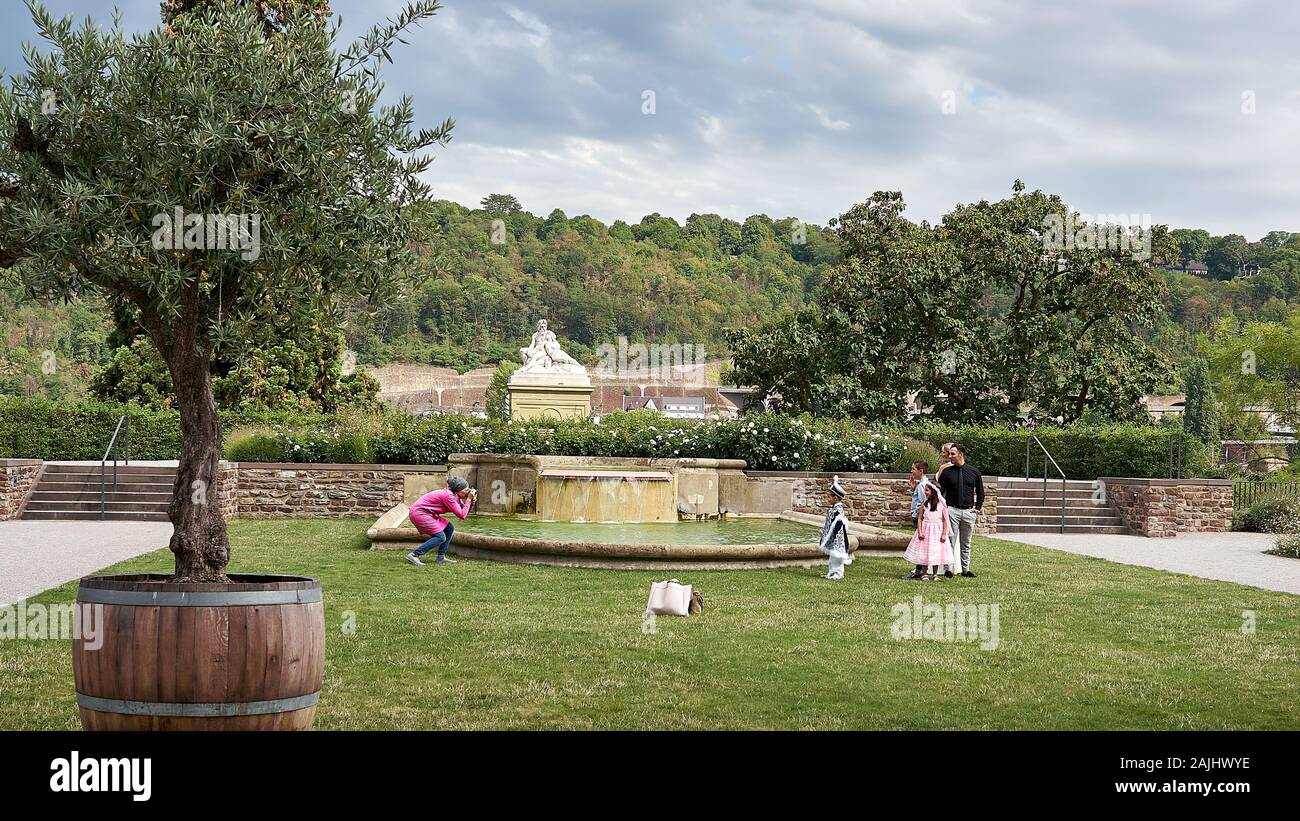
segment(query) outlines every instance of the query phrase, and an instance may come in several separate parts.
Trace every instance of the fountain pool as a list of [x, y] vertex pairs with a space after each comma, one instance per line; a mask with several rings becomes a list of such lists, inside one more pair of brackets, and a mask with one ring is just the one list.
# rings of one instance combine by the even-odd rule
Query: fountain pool
[[755, 545], [769, 543], [816, 544], [820, 533], [816, 527], [782, 519], [718, 519], [669, 523], [616, 524], [539, 521], [530, 517], [506, 517], [473, 516], [457, 526], [457, 539], [463, 534], [475, 534], [508, 538], [590, 542], [617, 544], [644, 544]]
[[[623, 569], [751, 569], [788, 566], [812, 566], [826, 561], [818, 546], [820, 528], [792, 518], [745, 518], [634, 524], [541, 521], [536, 517], [475, 515], [457, 524], [452, 550], [459, 555], [519, 563]], [[379, 519], [367, 532], [373, 549], [410, 549], [424, 539], [410, 526], [405, 506], [400, 506]], [[856, 550], [860, 536], [850, 535], [850, 550]]]

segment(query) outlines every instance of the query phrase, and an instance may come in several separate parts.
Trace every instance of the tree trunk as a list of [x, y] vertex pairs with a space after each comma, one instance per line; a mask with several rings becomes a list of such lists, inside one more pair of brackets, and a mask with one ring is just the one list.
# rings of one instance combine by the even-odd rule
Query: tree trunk
[[219, 502], [219, 463], [221, 456], [222, 431], [213, 396], [209, 364], [209, 352], [203, 344], [176, 344], [165, 354], [172, 376], [181, 428], [181, 455], [169, 516], [175, 528], [170, 547], [175, 557], [175, 580], [189, 582], [227, 582], [224, 570], [229, 558], [227, 533]]

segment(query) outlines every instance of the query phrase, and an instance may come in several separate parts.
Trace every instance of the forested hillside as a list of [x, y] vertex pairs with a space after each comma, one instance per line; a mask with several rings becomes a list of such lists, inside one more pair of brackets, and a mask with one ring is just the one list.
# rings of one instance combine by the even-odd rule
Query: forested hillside
[[[425, 216], [433, 241], [422, 252], [419, 270], [398, 300], [382, 306], [345, 305], [340, 330], [361, 366], [403, 362], [468, 369], [514, 357], [541, 318], [547, 318], [575, 356], [594, 363], [596, 346], [624, 336], [632, 341], [702, 344], [710, 358], [727, 356], [724, 334], [811, 302], [839, 256], [839, 242], [830, 228], [756, 214], [740, 222], [711, 214], [692, 214], [684, 223], [653, 213], [632, 224], [619, 220], [609, 226], [587, 215], [569, 217], [557, 209], [544, 217], [526, 211], [512, 195], [493, 194], [474, 210], [446, 200], [430, 203]], [[1161, 271], [1163, 311], [1150, 326], [1134, 329], [1179, 366], [1195, 351], [1197, 337], [1224, 322], [1281, 321], [1300, 304], [1300, 238], [1278, 230], [1253, 243], [1237, 235], [1213, 237], [1202, 230], [1175, 229], [1182, 262], [1205, 262], [1209, 272]], [[0, 274], [0, 394], [72, 398], [94, 390], [94, 375], [108, 366], [97, 392], [119, 399], [154, 396], [162, 388], [150, 380], [162, 369], [144, 362], [139, 341], [132, 350], [116, 344], [133, 337], [129, 330], [116, 332], [110, 312], [93, 296], [65, 305], [46, 305], [25, 300]], [[277, 376], [303, 356], [295, 349], [290, 357], [258, 350], [253, 365], [253, 388], [238, 382], [232, 393], [246, 393]], [[1175, 374], [1159, 389], [1180, 392], [1182, 378]]]
[[386, 306], [372, 318], [354, 310], [344, 334], [362, 364], [406, 361], [467, 368], [515, 356], [515, 349], [528, 341], [538, 318], [547, 318], [576, 356], [588, 356], [601, 343], [615, 343], [620, 334], [634, 341], [699, 344], [721, 355], [723, 334], [729, 328], [746, 325], [781, 308], [802, 305], [837, 256], [833, 234], [789, 217], [751, 216], [741, 223], [712, 214], [692, 214], [684, 224], [654, 213], [631, 225], [619, 220], [608, 226], [589, 216], [568, 217], [557, 209], [544, 219], [523, 210], [511, 195], [492, 195], [475, 211], [447, 201], [434, 203], [428, 217], [438, 239], [423, 257], [423, 270], [402, 301]]

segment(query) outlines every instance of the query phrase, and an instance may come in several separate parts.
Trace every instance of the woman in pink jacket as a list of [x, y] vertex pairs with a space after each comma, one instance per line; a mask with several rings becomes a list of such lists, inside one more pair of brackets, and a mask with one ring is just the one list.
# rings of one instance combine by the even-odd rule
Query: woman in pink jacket
[[421, 534], [431, 536], [421, 546], [407, 555], [406, 560], [411, 564], [424, 566], [420, 558], [434, 548], [438, 548], [437, 563], [456, 563], [446, 555], [455, 529], [443, 516], [450, 513], [461, 519], [465, 519], [476, 501], [476, 490], [469, 488], [466, 480], [460, 477], [450, 477], [447, 488], [433, 491], [423, 496], [411, 505], [409, 517], [411, 522]]

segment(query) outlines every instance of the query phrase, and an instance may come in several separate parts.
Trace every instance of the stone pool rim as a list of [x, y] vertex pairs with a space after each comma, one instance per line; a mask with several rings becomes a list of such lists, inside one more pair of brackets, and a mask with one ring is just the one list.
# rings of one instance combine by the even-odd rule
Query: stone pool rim
[[[515, 563], [608, 569], [753, 569], [815, 566], [827, 561], [815, 542], [735, 544], [620, 543], [488, 535], [457, 530], [451, 551], [462, 556]], [[863, 532], [851, 533], [848, 546], [852, 554], [866, 547], [869, 554], [894, 556], [906, 545], [907, 536], [857, 525]], [[411, 527], [381, 527], [377, 523], [367, 533], [373, 549], [411, 549], [424, 539]], [[754, 517], [786, 520], [812, 526], [820, 523], [820, 518], [788, 511], [777, 517]]]

